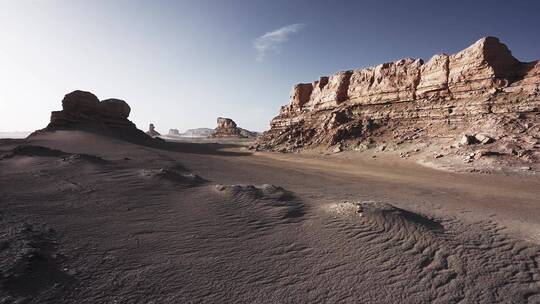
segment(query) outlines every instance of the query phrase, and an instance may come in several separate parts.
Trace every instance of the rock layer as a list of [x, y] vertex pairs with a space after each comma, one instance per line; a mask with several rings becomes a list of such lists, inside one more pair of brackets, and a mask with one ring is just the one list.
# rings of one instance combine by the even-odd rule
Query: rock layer
[[339, 150], [349, 149], [379, 141], [399, 143], [406, 141], [436, 142], [441, 137], [457, 137], [465, 133], [473, 134], [488, 131], [490, 136], [515, 140], [518, 133], [520, 138], [529, 137], [532, 143], [523, 149], [537, 149], [540, 133], [538, 129], [540, 100], [540, 62], [523, 63], [514, 58], [509, 49], [496, 38], [487, 36], [455, 55], [438, 54], [425, 63], [420, 59], [404, 59], [372, 67], [338, 73], [329, 77], [321, 77], [318, 81], [295, 85], [288, 105], [282, 107], [280, 113], [271, 122], [271, 129], [260, 136], [256, 149], [283, 151], [296, 151], [309, 148], [339, 146]]

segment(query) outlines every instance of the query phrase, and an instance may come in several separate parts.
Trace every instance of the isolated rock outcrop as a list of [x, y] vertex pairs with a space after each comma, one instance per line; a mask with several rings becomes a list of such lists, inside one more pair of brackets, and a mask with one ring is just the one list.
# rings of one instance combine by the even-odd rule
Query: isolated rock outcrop
[[257, 132], [250, 131], [245, 129], [239, 128], [233, 120], [229, 118], [217, 117], [217, 125], [210, 137], [230, 137], [245, 138], [249, 138], [258, 136]]
[[228, 118], [218, 117], [217, 120], [217, 126], [214, 130], [212, 137], [243, 137], [240, 132], [240, 130], [232, 119]]
[[524, 153], [534, 159], [538, 154], [540, 107], [540, 62], [523, 63], [513, 57], [510, 50], [495, 37], [486, 37], [454, 55], [438, 54], [425, 63], [420, 59], [404, 59], [367, 68], [341, 72], [329, 77], [323, 77], [312, 83], [297, 84], [293, 88], [289, 104], [282, 107], [279, 114], [270, 123], [271, 129], [258, 138], [256, 149], [280, 151], [284, 152], [323, 147], [333, 150], [359, 149], [365, 147], [412, 142], [437, 143], [443, 138], [459, 139], [462, 134], [480, 134], [480, 139], [472, 135], [461, 139], [460, 146], [467, 146], [474, 142], [496, 145], [511, 141], [517, 146], [516, 154]]
[[125, 101], [118, 99], [108, 99], [101, 101], [93, 94], [86, 91], [77, 90], [65, 95], [62, 101], [62, 111], [52, 111], [50, 122], [47, 127], [35, 133], [59, 130], [71, 130], [75, 129], [115, 134], [125, 136], [132, 136], [147, 137], [144, 133], [136, 128], [135, 124], [128, 119], [131, 111], [130, 107]]
[[162, 135], [160, 133], [155, 130], [155, 127], [153, 123], [150, 123], [149, 126], [149, 130], [145, 133], [148, 134], [150, 136], [154, 137]]

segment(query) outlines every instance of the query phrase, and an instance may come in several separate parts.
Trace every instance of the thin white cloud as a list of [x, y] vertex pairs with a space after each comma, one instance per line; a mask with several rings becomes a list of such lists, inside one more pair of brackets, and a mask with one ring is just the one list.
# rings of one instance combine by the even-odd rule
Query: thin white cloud
[[298, 23], [285, 26], [273, 31], [268, 32], [254, 40], [253, 45], [257, 52], [257, 60], [260, 61], [264, 59], [268, 52], [279, 52], [282, 44], [288, 41], [291, 35], [295, 34], [302, 30], [305, 26], [305, 24]]

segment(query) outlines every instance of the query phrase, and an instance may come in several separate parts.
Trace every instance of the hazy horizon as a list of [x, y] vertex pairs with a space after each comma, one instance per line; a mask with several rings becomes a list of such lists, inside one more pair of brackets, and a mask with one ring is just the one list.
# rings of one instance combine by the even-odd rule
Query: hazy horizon
[[0, 132], [31, 131], [47, 126], [51, 111], [60, 110], [63, 95], [78, 89], [92, 92], [101, 99], [118, 98], [127, 101], [133, 109], [129, 118], [145, 131], [150, 123], [154, 123], [158, 131], [166, 133], [170, 129], [215, 128], [217, 116], [230, 117], [242, 128], [258, 131], [268, 130], [270, 120], [287, 101], [292, 87], [295, 83], [312, 81], [323, 75], [330, 75], [338, 71], [370, 66], [407, 57], [428, 59], [436, 53], [455, 53], [485, 36], [496, 36], [512, 50], [515, 57], [522, 61], [540, 60], [540, 39], [538, 35], [540, 3], [536, 1], [513, 2], [491, 1], [436, 3], [432, 1], [409, 1], [405, 4], [382, 0], [375, 3], [348, 1], [338, 4], [327, 1], [226, 1], [122, 1], [0, 1], [0, 114]]

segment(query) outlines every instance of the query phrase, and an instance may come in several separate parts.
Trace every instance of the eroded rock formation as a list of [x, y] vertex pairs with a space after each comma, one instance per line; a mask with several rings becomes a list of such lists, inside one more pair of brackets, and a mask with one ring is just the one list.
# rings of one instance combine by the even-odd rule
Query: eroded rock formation
[[155, 130], [155, 127], [153, 123], [150, 123], [149, 126], [149, 130], [145, 133], [148, 135], [153, 137], [160, 136], [161, 134]]
[[108, 99], [100, 101], [93, 93], [77, 90], [65, 95], [62, 101], [62, 111], [52, 111], [50, 122], [46, 128], [37, 132], [43, 132], [59, 130], [67, 130], [76, 129], [116, 134], [130, 136], [145, 136], [144, 133], [136, 128], [135, 124], [128, 119], [131, 109], [129, 105], [124, 101], [119, 99]]
[[258, 137], [259, 133], [252, 131], [246, 130], [248, 129], [239, 128], [233, 120], [229, 118], [218, 117], [217, 122], [217, 127], [215, 128], [210, 136], [213, 137], [226, 137], [249, 138], [253, 138]]
[[233, 120], [229, 118], [218, 117], [217, 120], [217, 126], [211, 136], [214, 137], [236, 137], [240, 138], [244, 137], [241, 133], [241, 131]]
[[271, 122], [271, 129], [263, 134], [255, 147], [259, 149], [282, 151], [296, 151], [308, 148], [323, 147], [342, 149], [356, 149], [373, 145], [378, 142], [401, 143], [409, 141], [436, 142], [441, 138], [455, 137], [457, 141], [464, 134], [482, 133], [495, 140], [510, 142], [515, 146], [514, 153], [527, 153], [538, 156], [539, 139], [540, 77], [540, 62], [523, 63], [514, 58], [509, 49], [496, 38], [487, 36], [455, 55], [438, 54], [425, 63], [420, 59], [404, 59], [372, 67], [338, 73], [329, 77], [321, 77], [317, 82], [294, 85], [289, 104], [282, 107], [280, 113]]

